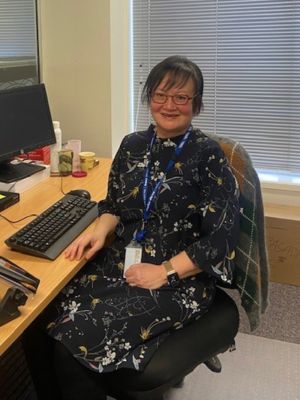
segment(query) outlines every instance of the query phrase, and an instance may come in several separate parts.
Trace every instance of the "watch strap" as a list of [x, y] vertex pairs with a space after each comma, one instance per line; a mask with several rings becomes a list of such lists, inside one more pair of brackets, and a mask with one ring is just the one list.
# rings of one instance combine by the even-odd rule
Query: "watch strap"
[[163, 264], [166, 270], [167, 274], [167, 278], [169, 286], [174, 287], [174, 288], [178, 286], [180, 281], [179, 275], [173, 267], [170, 261], [165, 261], [161, 264]]

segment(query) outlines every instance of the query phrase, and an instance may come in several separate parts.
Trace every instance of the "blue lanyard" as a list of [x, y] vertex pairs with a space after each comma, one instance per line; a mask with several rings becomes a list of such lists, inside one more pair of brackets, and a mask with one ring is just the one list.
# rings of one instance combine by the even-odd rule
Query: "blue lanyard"
[[[149, 218], [152, 205], [164, 180], [165, 180], [167, 173], [172, 169], [175, 164], [175, 160], [179, 157], [190, 135], [192, 130], [192, 126], [190, 126], [181, 140], [179, 144], [176, 148], [174, 152], [173, 157], [168, 161], [167, 166], [164, 173], [158, 178], [153, 190], [148, 196], [148, 189], [150, 177], [151, 159], [151, 154], [154, 143], [156, 139], [156, 133], [154, 132], [151, 140], [149, 150], [147, 153], [147, 163], [144, 174], [143, 191], [144, 212], [143, 213], [143, 226]], [[134, 239], [139, 242], [144, 238], [145, 234], [145, 230], [143, 228], [135, 234]]]

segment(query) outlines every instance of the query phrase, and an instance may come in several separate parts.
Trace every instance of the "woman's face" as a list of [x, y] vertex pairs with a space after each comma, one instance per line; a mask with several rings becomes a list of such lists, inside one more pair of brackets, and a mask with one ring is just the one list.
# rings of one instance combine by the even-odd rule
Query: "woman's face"
[[[163, 104], [155, 103], [151, 97], [150, 106], [150, 110], [157, 127], [157, 135], [162, 138], [173, 137], [185, 133], [189, 126], [193, 117], [193, 99], [189, 99], [186, 105], [179, 105], [175, 104], [172, 97], [167, 97], [167, 101]], [[191, 78], [183, 85], [179, 84], [175, 84], [172, 88], [166, 90], [168, 80], [168, 76], [167, 74], [154, 92], [156, 93], [168, 95], [182, 95], [190, 97], [194, 97], [194, 84]]]

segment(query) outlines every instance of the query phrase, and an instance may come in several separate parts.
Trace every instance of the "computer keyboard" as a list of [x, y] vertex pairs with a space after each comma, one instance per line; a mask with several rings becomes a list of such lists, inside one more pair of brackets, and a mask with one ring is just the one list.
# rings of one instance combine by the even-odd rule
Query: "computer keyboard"
[[43, 212], [31, 222], [26, 225], [5, 241], [8, 246], [13, 249], [21, 252], [28, 253], [32, 255], [53, 260], [98, 216], [98, 206], [96, 202], [77, 196], [66, 194], [65, 196]]
[[34, 164], [22, 162], [16, 164], [8, 163], [3, 163], [1, 164], [0, 173], [0, 180], [1, 182], [10, 183], [23, 179], [45, 169], [45, 166]]

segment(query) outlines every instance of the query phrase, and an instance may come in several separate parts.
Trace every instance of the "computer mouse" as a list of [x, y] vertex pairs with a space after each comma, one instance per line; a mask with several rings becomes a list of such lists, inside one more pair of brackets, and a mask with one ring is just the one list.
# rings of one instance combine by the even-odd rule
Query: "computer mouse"
[[77, 189], [75, 190], [71, 190], [71, 191], [66, 194], [68, 194], [84, 198], [89, 200], [91, 199], [91, 195], [90, 194], [87, 190], [81, 189]]

